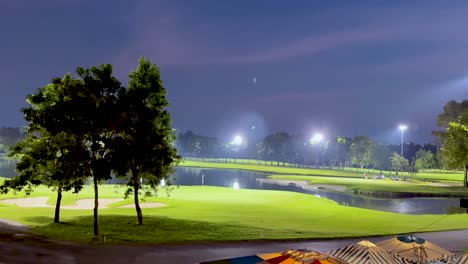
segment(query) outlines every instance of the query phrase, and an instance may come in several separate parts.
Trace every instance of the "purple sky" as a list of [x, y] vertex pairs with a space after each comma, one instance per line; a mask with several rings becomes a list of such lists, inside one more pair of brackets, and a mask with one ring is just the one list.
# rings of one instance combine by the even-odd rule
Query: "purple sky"
[[170, 105], [174, 125], [181, 130], [189, 129], [201, 134], [229, 138], [236, 134], [253, 134], [258, 137], [276, 131], [312, 134], [317, 131], [330, 135], [365, 135], [390, 143], [399, 143], [397, 124], [405, 121], [409, 127], [406, 138], [420, 143], [431, 140], [436, 118], [445, 102], [451, 99], [468, 99], [468, 3], [463, 1], [272, 1], [169, 0], [165, 1], [145, 0], [126, 1], [114, 0], [0, 0], [0, 126], [21, 126], [25, 124], [19, 109], [25, 105], [25, 96], [57, 76], [74, 71], [76, 67], [112, 63], [116, 74], [125, 85], [129, 71], [135, 68], [141, 54], [160, 66]]

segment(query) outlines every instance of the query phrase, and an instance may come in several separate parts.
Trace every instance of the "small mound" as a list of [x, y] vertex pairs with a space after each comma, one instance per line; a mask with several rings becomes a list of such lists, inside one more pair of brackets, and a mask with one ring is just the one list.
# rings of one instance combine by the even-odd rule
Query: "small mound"
[[[155, 208], [167, 206], [165, 204], [161, 203], [140, 203], [140, 207], [143, 208]], [[119, 208], [135, 208], [135, 204], [129, 204], [118, 207]]]
[[[94, 199], [82, 199], [76, 201], [75, 205], [67, 206], [61, 206], [61, 208], [66, 209], [73, 209], [77, 210], [84, 209], [93, 209], [94, 207]], [[107, 208], [109, 204], [117, 202], [124, 200], [120, 198], [115, 198], [113, 199], [98, 199], [99, 203], [99, 208], [103, 208], [101, 209]]]
[[[48, 197], [30, 197], [28, 198], [24, 198], [10, 199], [0, 200], [3, 203], [16, 205], [20, 207], [56, 207], [52, 205], [47, 205]], [[76, 201], [75, 205], [62, 205], [60, 209], [72, 209], [76, 210], [93, 209], [94, 207], [94, 199], [82, 199]], [[124, 199], [118, 198], [113, 199], [99, 199], [99, 209], [107, 209], [109, 204], [122, 201]]]

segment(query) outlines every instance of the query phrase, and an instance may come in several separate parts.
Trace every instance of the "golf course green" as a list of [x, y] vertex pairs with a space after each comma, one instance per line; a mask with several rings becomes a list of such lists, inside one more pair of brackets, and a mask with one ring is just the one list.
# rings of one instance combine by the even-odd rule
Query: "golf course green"
[[[155, 208], [143, 208], [144, 225], [140, 226], [136, 224], [135, 210], [131, 208], [119, 208], [119, 206], [132, 203], [132, 199], [111, 203], [108, 208], [103, 208], [99, 211], [101, 232], [107, 235], [107, 242], [118, 243], [165, 243], [240, 240], [330, 238], [384, 235], [422, 231], [461, 229], [468, 228], [468, 214], [440, 215], [409, 215], [383, 212], [343, 206], [339, 205], [333, 201], [309, 195], [282, 191], [266, 191], [203, 186], [178, 187], [174, 187], [169, 196], [161, 189], [158, 197], [148, 198], [145, 202], [158, 202], [166, 206]], [[90, 242], [93, 235], [92, 210], [61, 209], [61, 224], [53, 224], [54, 207], [24, 207], [3, 203], [1, 199], [26, 197], [24, 193], [0, 195], [0, 218], [12, 220], [28, 225], [34, 232], [56, 239], [80, 242]], [[112, 185], [100, 185], [101, 198], [123, 198], [124, 187]], [[78, 194], [64, 193], [64, 204], [70, 205], [79, 200], [93, 197], [91, 186], [87, 186]], [[55, 200], [55, 193], [43, 187], [39, 187], [29, 197], [49, 197], [48, 204], [53, 204]]]
[[[138, 226], [134, 208], [121, 208], [133, 204], [133, 199], [123, 199], [126, 186], [106, 184], [100, 186], [100, 199], [110, 199], [107, 205], [99, 207], [101, 233], [106, 235], [107, 243], [166, 243], [251, 240], [333, 238], [388, 235], [413, 232], [464, 229], [468, 228], [468, 214], [438, 215], [408, 215], [342, 206], [333, 201], [310, 195], [291, 192], [241, 189], [237, 190], [230, 188], [203, 186], [193, 186], [171, 187], [170, 193], [165, 189], [159, 190], [157, 197], [142, 199], [141, 203], [156, 203], [161, 206], [154, 208], [143, 208], [144, 225]], [[312, 185], [316, 184], [344, 186], [349, 192], [406, 192], [460, 195], [468, 194], [465, 188], [460, 187], [461, 178], [458, 172], [440, 173], [426, 173], [418, 176], [410, 177], [410, 181], [400, 181], [364, 179], [361, 172], [290, 167], [242, 163], [227, 163], [184, 160], [179, 166], [187, 167], [247, 170], [270, 174], [269, 179], [303, 181]], [[93, 199], [94, 193], [91, 185], [87, 185], [77, 194], [65, 192], [62, 199], [61, 223], [53, 224], [53, 217], [56, 192], [44, 186], [37, 186], [29, 197], [23, 192], [0, 195], [0, 218], [11, 220], [27, 225], [36, 233], [56, 239], [86, 243], [91, 241], [93, 234], [92, 207], [82, 208], [77, 205], [84, 199]], [[38, 198], [45, 202], [41, 206], [33, 203], [18, 206], [4, 199]]]

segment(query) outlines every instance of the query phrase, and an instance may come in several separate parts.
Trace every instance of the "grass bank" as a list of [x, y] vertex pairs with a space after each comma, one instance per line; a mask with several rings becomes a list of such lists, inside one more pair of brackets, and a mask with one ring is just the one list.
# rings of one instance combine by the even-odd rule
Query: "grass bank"
[[395, 181], [388, 179], [382, 180], [378, 180], [358, 178], [328, 177], [307, 176], [295, 175], [272, 175], [267, 178], [279, 180], [305, 181], [309, 184], [314, 185], [318, 184], [329, 185], [345, 186], [347, 191], [364, 194], [366, 193], [370, 194], [381, 193], [396, 193], [418, 194], [452, 196], [468, 196], [468, 189], [458, 185], [453, 185], [453, 183], [445, 183], [447, 184], [426, 182], [417, 180], [405, 181]]
[[[347, 177], [362, 178], [364, 173], [368, 173], [370, 175], [380, 173], [380, 170], [345, 168], [345, 170], [327, 169], [302, 168], [285, 166], [274, 166], [275, 163], [271, 163], [260, 165], [252, 163], [237, 163], [237, 159], [235, 163], [228, 162], [228, 163], [221, 162], [193, 160], [183, 160], [179, 166], [186, 167], [215, 168], [222, 169], [232, 169], [247, 170], [267, 173], [276, 174], [306, 175], [317, 176]], [[405, 173], [401, 174], [411, 179], [415, 179], [423, 181], [438, 181], [463, 182], [463, 173], [458, 171], [424, 171], [412, 175]], [[383, 171], [386, 176], [395, 175], [395, 172]]]
[[250, 164], [232, 163], [207, 162], [201, 161], [183, 160], [179, 165], [181, 167], [193, 167], [206, 168], [229, 169], [246, 170], [266, 173], [279, 174], [309, 175], [322, 176], [329, 176], [352, 177], [362, 177], [361, 173], [341, 171], [336, 170], [318, 169], [302, 168], [265, 165]]
[[[163, 192], [159, 197], [148, 199], [147, 202], [159, 202], [168, 205], [160, 208], [143, 208], [145, 224], [141, 226], [136, 225], [135, 210], [130, 208], [113, 208], [100, 210], [101, 232], [109, 234], [108, 241], [115, 243], [160, 243], [237, 240], [282, 239], [330, 238], [384, 235], [422, 231], [450, 230], [468, 228], [468, 215], [464, 214], [443, 216], [437, 215], [409, 215], [383, 212], [343, 206], [339, 205], [333, 201], [309, 195], [290, 192], [249, 190], [235, 190], [228, 188], [200, 186], [174, 188], [169, 198]], [[34, 231], [53, 238], [88, 243], [92, 236], [92, 210], [62, 210], [61, 214], [63, 223], [59, 224], [52, 224], [53, 208], [21, 208], [0, 203], [0, 217], [17, 221], [31, 226]], [[119, 198], [123, 197], [123, 191], [115, 194], [115, 189], [110, 186], [101, 186], [100, 192], [104, 197]], [[86, 186], [82, 194], [69, 196], [68, 200], [88, 198], [88, 191], [92, 190], [91, 186]], [[34, 192], [33, 196], [48, 195], [43, 189], [42, 192]], [[49, 192], [48, 197], [55, 198], [55, 193]], [[133, 203], [131, 199], [121, 203]], [[17, 194], [18, 198], [25, 195]], [[0, 200], [6, 197], [0, 195]]]

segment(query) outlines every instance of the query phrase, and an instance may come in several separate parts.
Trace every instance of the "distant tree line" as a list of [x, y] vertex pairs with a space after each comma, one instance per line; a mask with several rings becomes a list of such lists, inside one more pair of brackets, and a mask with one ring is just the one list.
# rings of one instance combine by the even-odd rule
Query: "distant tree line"
[[179, 133], [176, 143], [180, 153], [185, 157], [212, 158], [242, 158], [277, 161], [314, 166], [342, 168], [346, 167], [367, 168], [371, 169], [415, 172], [419, 170], [436, 169], [452, 169], [464, 171], [464, 186], [468, 188], [468, 99], [460, 102], [452, 100], [445, 105], [442, 112], [437, 117], [437, 125], [440, 129], [433, 132], [437, 143], [416, 144], [411, 142], [405, 143], [403, 156], [400, 155], [400, 145], [382, 144], [364, 136], [348, 137], [342, 136], [324, 140], [319, 142], [313, 142], [305, 136], [279, 132], [268, 135], [254, 144], [242, 147], [233, 147], [231, 143], [224, 143], [215, 138], [195, 134], [189, 131]]
[[253, 147], [233, 148], [230, 143], [223, 143], [219, 139], [195, 134], [191, 131], [185, 131], [177, 135], [176, 145], [181, 155], [185, 157], [206, 158], [240, 158], [276, 161], [320, 167], [351, 167], [381, 170], [408, 171], [413, 172], [423, 169], [437, 169], [443, 167], [438, 151], [438, 146], [432, 143], [423, 144], [405, 143], [403, 158], [400, 154], [400, 145], [382, 144], [364, 136], [348, 137], [336, 137], [318, 142], [313, 142], [304, 135], [295, 135], [283, 132], [273, 133], [256, 142]]

